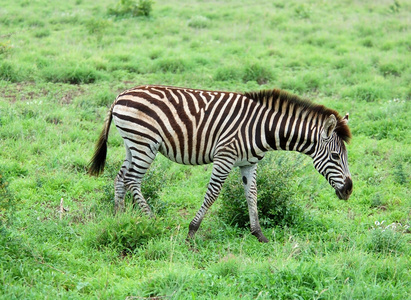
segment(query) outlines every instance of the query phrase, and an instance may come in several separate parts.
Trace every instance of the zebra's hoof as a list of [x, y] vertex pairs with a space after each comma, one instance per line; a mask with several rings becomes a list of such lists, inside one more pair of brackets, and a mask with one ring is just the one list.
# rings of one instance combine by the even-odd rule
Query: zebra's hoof
[[269, 242], [267, 238], [265, 237], [261, 231], [262, 230], [260, 230], [252, 232], [253, 235], [257, 237], [258, 241], [262, 243], [267, 243]]
[[187, 241], [192, 241], [194, 238], [194, 234], [195, 236], [196, 231], [191, 231], [191, 229], [188, 233], [186, 240]]

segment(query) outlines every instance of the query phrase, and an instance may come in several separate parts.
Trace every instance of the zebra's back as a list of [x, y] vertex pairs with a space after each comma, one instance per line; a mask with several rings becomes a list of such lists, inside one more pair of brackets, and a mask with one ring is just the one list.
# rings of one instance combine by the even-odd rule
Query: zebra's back
[[[238, 139], [245, 139], [244, 134], [252, 129], [247, 124], [248, 116], [259, 106], [257, 102], [249, 100], [242, 94], [230, 92], [223, 92], [199, 90], [162, 86], [143, 86], [128, 90], [118, 96], [113, 108], [114, 122], [127, 142], [131, 144], [141, 143], [141, 139], [145, 140], [147, 144], [156, 144], [160, 152], [170, 159], [179, 163], [193, 165], [206, 164], [213, 161], [216, 150]], [[243, 151], [245, 156], [254, 156], [245, 149], [236, 149]]]

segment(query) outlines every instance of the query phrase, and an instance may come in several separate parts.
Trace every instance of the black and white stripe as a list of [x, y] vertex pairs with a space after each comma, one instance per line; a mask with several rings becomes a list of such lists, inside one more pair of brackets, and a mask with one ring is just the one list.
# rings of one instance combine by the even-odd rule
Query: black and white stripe
[[343, 199], [348, 199], [352, 190], [352, 184], [347, 165], [347, 156], [344, 141], [348, 141], [350, 134], [347, 126], [348, 116], [341, 118], [335, 111], [316, 105], [280, 90], [263, 91], [250, 93], [241, 93], [210, 91], [161, 86], [141, 86], [126, 91], [118, 96], [111, 108], [98, 142], [95, 154], [90, 164], [89, 174], [97, 175], [103, 171], [107, 149], [107, 141], [110, 123], [112, 119], [124, 140], [126, 151], [126, 158], [115, 180], [115, 204], [117, 210], [123, 208], [126, 188], [132, 192], [134, 199], [145, 213], [153, 215], [141, 192], [141, 180], [158, 152], [175, 162], [188, 165], [199, 165], [213, 163], [213, 170], [203, 204], [190, 224], [188, 237], [193, 237], [207, 211], [216, 199], [226, 178], [233, 167], [240, 166], [250, 215], [251, 231], [261, 241], [267, 241], [260, 228], [257, 212], [256, 164], [262, 159], [268, 150], [288, 150], [301, 152], [313, 158], [315, 167], [329, 182], [335, 189], [338, 196]]

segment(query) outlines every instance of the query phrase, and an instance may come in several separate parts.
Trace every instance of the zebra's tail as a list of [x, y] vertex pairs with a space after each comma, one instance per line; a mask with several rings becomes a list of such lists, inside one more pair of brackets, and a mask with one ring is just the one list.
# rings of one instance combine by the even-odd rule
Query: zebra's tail
[[107, 151], [107, 142], [111, 123], [112, 119], [112, 112], [114, 105], [113, 104], [110, 109], [105, 120], [103, 128], [96, 145], [94, 154], [91, 160], [88, 165], [88, 174], [94, 176], [98, 176], [104, 172], [105, 163], [106, 159]]

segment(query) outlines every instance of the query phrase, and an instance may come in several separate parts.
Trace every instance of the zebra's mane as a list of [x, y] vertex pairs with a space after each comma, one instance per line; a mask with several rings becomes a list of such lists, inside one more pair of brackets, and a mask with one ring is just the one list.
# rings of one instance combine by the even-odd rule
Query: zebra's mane
[[284, 102], [295, 105], [299, 107], [304, 111], [310, 111], [316, 114], [327, 116], [334, 114], [337, 119], [337, 125], [335, 131], [339, 137], [348, 143], [351, 138], [351, 133], [349, 128], [345, 120], [334, 110], [328, 108], [322, 105], [316, 104], [307, 99], [303, 99], [295, 95], [289, 93], [283, 90], [275, 89], [271, 90], [263, 90], [243, 93], [246, 97], [264, 104], [274, 107], [278, 100], [280, 106], [284, 104]]

